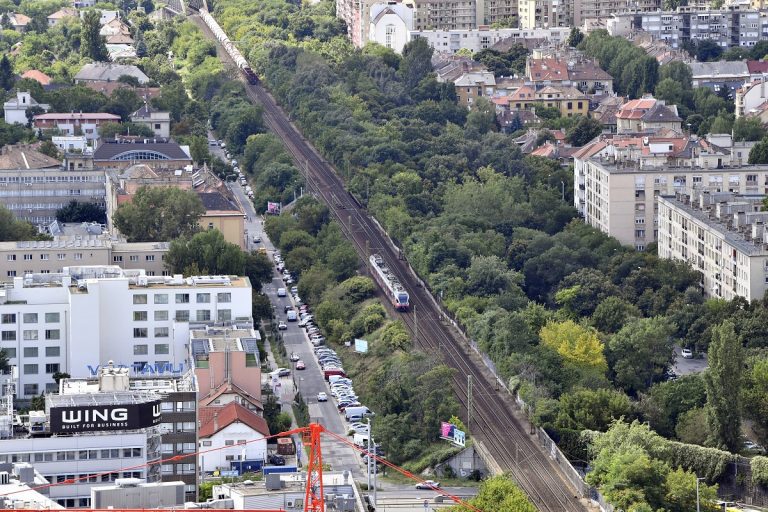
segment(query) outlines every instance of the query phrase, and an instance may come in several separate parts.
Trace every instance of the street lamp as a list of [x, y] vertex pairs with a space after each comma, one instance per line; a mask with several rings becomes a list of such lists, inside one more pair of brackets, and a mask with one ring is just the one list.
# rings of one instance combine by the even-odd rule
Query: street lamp
[[701, 478], [697, 477], [696, 480], [696, 508], [697, 512], [700, 512], [700, 501], [699, 486], [699, 482], [703, 480], [705, 480], [705, 478]]

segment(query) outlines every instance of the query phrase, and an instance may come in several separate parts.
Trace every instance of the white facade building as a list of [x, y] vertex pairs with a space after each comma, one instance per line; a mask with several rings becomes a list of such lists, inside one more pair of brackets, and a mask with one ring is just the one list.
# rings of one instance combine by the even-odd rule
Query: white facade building
[[402, 3], [389, 5], [389, 4], [378, 3], [371, 6], [370, 19], [369, 40], [375, 42], [393, 50], [396, 53], [401, 54], [405, 45], [409, 42], [410, 38], [409, 34], [413, 27], [414, 15], [413, 8]]
[[27, 109], [34, 107], [38, 107], [42, 109], [46, 112], [50, 109], [50, 105], [38, 103], [31, 95], [29, 91], [17, 91], [16, 97], [4, 102], [4, 118], [6, 123], [11, 124], [21, 124], [25, 125], [29, 123], [26, 113]]
[[206, 453], [200, 455], [200, 466], [203, 471], [210, 473], [216, 470], [228, 470], [242, 461], [244, 463], [255, 461], [264, 462], [267, 458], [267, 442], [266, 437], [270, 434], [266, 421], [261, 417], [237, 403], [231, 403], [223, 407], [201, 409], [201, 414], [208, 418], [207, 422], [202, 418], [199, 431], [200, 449]]
[[704, 293], [711, 297], [730, 300], [740, 295], [749, 301], [762, 299], [768, 287], [768, 242], [765, 225], [768, 220], [768, 212], [761, 212], [763, 195], [753, 196], [742, 196], [730, 193], [704, 193], [691, 196], [684, 194], [659, 198], [658, 220], [659, 224], [658, 249], [659, 257], [687, 261], [695, 269], [703, 274]]
[[426, 39], [429, 45], [437, 51], [454, 53], [462, 49], [467, 49], [473, 52], [479, 52], [492, 46], [498, 42], [510, 38], [523, 40], [528, 39], [546, 39], [554, 44], [558, 44], [567, 40], [571, 29], [567, 27], [539, 28], [524, 29], [520, 28], [502, 28], [494, 29], [486, 26], [475, 29], [433, 30], [414, 30], [410, 32], [410, 39], [421, 38]]
[[52, 136], [52, 143], [61, 151], [65, 153], [79, 152], [81, 153], [92, 152], [93, 148], [89, 141], [89, 139], [82, 135], [77, 136], [73, 135], [69, 136], [65, 135], [66, 136]]
[[181, 373], [189, 367], [186, 346], [189, 339], [190, 326], [221, 325], [251, 325], [251, 284], [247, 277], [163, 277], [146, 276], [144, 270], [123, 270], [115, 266], [93, 266], [89, 267], [65, 267], [62, 273], [34, 274], [15, 278], [12, 286], [0, 291], [0, 345], [7, 353], [11, 364], [19, 368], [18, 397], [28, 399], [45, 391], [53, 391], [57, 388], [51, 376], [59, 371], [68, 373], [74, 377], [84, 377], [95, 374], [99, 365], [106, 365], [111, 359], [117, 365], [133, 368], [136, 373]]

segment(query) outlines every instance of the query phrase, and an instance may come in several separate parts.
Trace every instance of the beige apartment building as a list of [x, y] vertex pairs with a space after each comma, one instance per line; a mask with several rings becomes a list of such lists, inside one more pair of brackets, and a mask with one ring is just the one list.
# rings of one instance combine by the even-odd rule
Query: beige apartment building
[[641, 167], [634, 162], [624, 162], [606, 158], [593, 158], [580, 163], [576, 178], [577, 195], [581, 198], [579, 207], [587, 223], [616, 238], [623, 244], [632, 246], [639, 250], [645, 250], [647, 244], [656, 240], [658, 228], [657, 223], [658, 195], [673, 195], [678, 192], [691, 194], [701, 192], [727, 192], [752, 195], [768, 193], [768, 165], [705, 167], [673, 167], [665, 165]]
[[[169, 274], [164, 265], [165, 256], [169, 247], [169, 242], [140, 242], [130, 243], [103, 233], [103, 226], [91, 224], [81, 225], [62, 225], [61, 234], [55, 235], [53, 241], [30, 241], [0, 242], [0, 281], [12, 281], [14, 277], [19, 277], [29, 274], [49, 274], [62, 272], [64, 267], [104, 265], [116, 265], [124, 269], [146, 269], [147, 276], [164, 276]], [[52, 227], [51, 231], [56, 232], [58, 228]]]
[[717, 193], [702, 192], [694, 195], [680, 194], [659, 197], [658, 202], [658, 257], [687, 261], [696, 270], [702, 273], [705, 294], [711, 297], [729, 300], [739, 296], [749, 300], [761, 299], [768, 288], [768, 241], [765, 225], [768, 220], [768, 212], [760, 212], [764, 195], [742, 195], [725, 192]]

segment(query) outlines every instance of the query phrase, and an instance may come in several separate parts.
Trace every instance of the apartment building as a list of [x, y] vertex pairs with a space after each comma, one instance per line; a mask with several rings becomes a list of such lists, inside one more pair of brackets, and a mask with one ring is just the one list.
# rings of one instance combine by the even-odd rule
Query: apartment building
[[[184, 502], [197, 501], [198, 479], [196, 448], [198, 444], [197, 430], [198, 420], [197, 394], [198, 390], [197, 380], [194, 371], [190, 368], [183, 372], [170, 373], [166, 372], [162, 375], [130, 375], [130, 368], [119, 368], [108, 365], [97, 368], [91, 377], [62, 379], [59, 392], [63, 395], [76, 394], [97, 394], [116, 390], [156, 394], [159, 400], [161, 417], [159, 427], [161, 436], [160, 453], [162, 459], [180, 458], [163, 463], [160, 467], [160, 481], [165, 482], [184, 482]], [[105, 387], [105, 378], [118, 384]]]
[[570, 0], [519, 0], [518, 5], [519, 27], [523, 29], [562, 27], [570, 27], [572, 22], [572, 14], [573, 2]]
[[692, 195], [680, 193], [673, 196], [661, 196], [658, 200], [658, 251], [659, 257], [686, 261], [703, 275], [704, 293], [711, 297], [729, 300], [739, 296], [749, 301], [762, 299], [768, 287], [768, 234], [765, 229], [768, 212], [761, 212], [764, 195], [741, 195], [728, 192], [714, 193], [704, 191]]
[[100, 138], [99, 127], [107, 123], [119, 123], [121, 119], [120, 116], [107, 113], [47, 113], [34, 116], [33, 121], [33, 125], [37, 130], [44, 131], [56, 130], [56, 131], [70, 136], [81, 135], [85, 137], [89, 140], [96, 140]]
[[28, 399], [45, 391], [55, 391], [56, 385], [52, 377], [56, 372], [66, 372], [75, 377], [89, 376], [97, 366], [113, 361], [115, 365], [130, 367], [135, 374], [152, 374], [181, 371], [189, 366], [187, 346], [191, 328], [200, 328], [207, 325], [251, 327], [251, 285], [247, 277], [208, 276], [174, 277], [147, 276], [144, 270], [125, 270], [115, 266], [73, 266], [64, 268], [62, 273], [34, 274], [14, 278], [13, 284], [0, 290], [0, 348], [5, 350], [11, 364], [19, 367], [18, 398]]
[[472, 106], [476, 102], [478, 98], [484, 97], [490, 100], [493, 95], [496, 83], [495, 78], [493, 73], [486, 71], [473, 72], [465, 73], [454, 82], [456, 93], [458, 97], [459, 104], [466, 105], [469, 110]]
[[55, 220], [55, 212], [72, 201], [81, 202], [91, 202], [104, 207], [106, 193], [105, 176], [102, 171], [91, 170], [65, 171], [58, 160], [47, 156], [26, 145], [3, 146], [0, 150], [0, 203], [10, 210], [18, 219], [28, 221], [40, 227], [46, 226]]
[[147, 276], [163, 276], [168, 275], [164, 262], [169, 246], [169, 242], [129, 242], [108, 234], [105, 226], [97, 224], [65, 224], [54, 221], [48, 228], [54, 239], [50, 241], [30, 241], [0, 242], [0, 281], [11, 281], [15, 278], [35, 273], [46, 274], [63, 272], [63, 268], [71, 266], [116, 265], [124, 269], [144, 269]]
[[518, 28], [491, 28], [487, 26], [482, 26], [473, 29], [441, 30], [411, 30], [410, 39], [421, 38], [425, 39], [436, 51], [454, 53], [462, 49], [467, 49], [473, 52], [479, 52], [507, 39], [517, 40], [536, 39], [545, 39], [555, 44], [560, 44], [566, 42], [571, 29], [567, 27], [539, 28], [526, 29]]

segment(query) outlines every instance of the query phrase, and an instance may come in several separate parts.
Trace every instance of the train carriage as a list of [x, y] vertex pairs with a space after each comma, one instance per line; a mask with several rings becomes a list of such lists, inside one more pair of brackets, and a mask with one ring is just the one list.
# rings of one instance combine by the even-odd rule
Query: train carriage
[[406, 311], [409, 307], [409, 295], [398, 279], [386, 265], [382, 257], [377, 254], [372, 254], [369, 259], [371, 266], [373, 277], [385, 291], [388, 299], [396, 310], [401, 311]]

